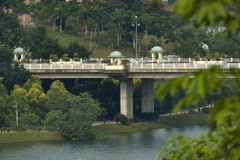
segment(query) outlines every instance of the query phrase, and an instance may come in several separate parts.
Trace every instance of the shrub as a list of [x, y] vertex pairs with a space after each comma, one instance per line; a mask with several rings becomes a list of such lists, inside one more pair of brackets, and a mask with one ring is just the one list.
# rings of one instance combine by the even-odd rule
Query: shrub
[[63, 60], [68, 61], [71, 59], [69, 57], [68, 54], [64, 54], [62, 58]]
[[58, 60], [58, 56], [54, 54], [52, 54], [49, 56], [50, 60], [51, 58], [53, 62], [57, 62]]
[[193, 58], [194, 60], [199, 61], [200, 59], [200, 57], [198, 53], [194, 52], [193, 54]]
[[79, 61], [80, 57], [79, 59], [79, 54], [78, 53], [74, 53], [73, 56], [73, 60], [78, 61]]
[[7, 128], [7, 129], [8, 134], [11, 130], [10, 128]]
[[114, 120], [117, 122], [119, 122], [123, 125], [129, 125], [129, 121], [127, 117], [125, 115], [121, 114], [117, 113], [119, 114], [117, 114], [114, 116]]
[[209, 61], [212, 57], [208, 52], [204, 57], [204, 59], [208, 60]]
[[202, 111], [204, 113], [209, 114], [211, 112], [211, 108], [203, 108]]
[[4, 128], [3, 126], [2, 131], [5, 132], [7, 128], [5, 126]]
[[216, 52], [214, 56], [214, 57], [216, 61], [220, 61], [221, 59], [221, 54], [220, 56], [219, 52]]

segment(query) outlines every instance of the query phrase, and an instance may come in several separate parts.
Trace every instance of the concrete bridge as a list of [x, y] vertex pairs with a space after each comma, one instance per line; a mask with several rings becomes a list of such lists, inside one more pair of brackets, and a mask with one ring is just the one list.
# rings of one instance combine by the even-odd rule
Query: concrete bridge
[[205, 69], [210, 67], [211, 65], [215, 65], [224, 69], [233, 68], [240, 68], [240, 61], [193, 61], [189, 62], [189, 60], [182, 61], [182, 62], [178, 60], [174, 62], [172, 61], [152, 62], [151, 64], [151, 60], [137, 59], [128, 59], [129, 64], [103, 64], [100, 60], [93, 63], [88, 63], [82, 60], [75, 62], [77, 61], [63, 62], [65, 61], [53, 62], [49, 61], [47, 64], [45, 60], [32, 60], [28, 63], [22, 63], [26, 69], [30, 71], [30, 73], [38, 75], [42, 79], [65, 79], [94, 78], [109, 78], [118, 79], [120, 82], [120, 113], [126, 115], [129, 119], [133, 118], [133, 78], [142, 78], [142, 112], [154, 112], [154, 78], [160, 79], [163, 78], [175, 78], [187, 73], [191, 72], [195, 72], [201, 69]]

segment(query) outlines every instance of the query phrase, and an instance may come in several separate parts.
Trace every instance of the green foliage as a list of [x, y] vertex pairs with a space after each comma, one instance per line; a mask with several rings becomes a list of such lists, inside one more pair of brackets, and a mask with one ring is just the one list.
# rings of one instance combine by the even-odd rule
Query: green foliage
[[114, 118], [115, 122], [119, 123], [117, 122], [119, 122], [123, 125], [129, 125], [129, 121], [127, 117], [125, 115], [121, 114], [120, 114], [119, 113], [115, 115]]
[[212, 57], [209, 53], [208, 53], [204, 56], [204, 59], [208, 60], [209, 62]]
[[69, 54], [63, 54], [62, 60], [63, 59], [65, 61], [69, 61], [70, 59], [68, 55]]
[[199, 61], [200, 59], [200, 57], [198, 53], [194, 52], [192, 56], [195, 61]]
[[79, 54], [75, 52], [73, 55], [73, 60], [75, 61], [79, 61], [80, 60], [79, 55]]
[[92, 139], [95, 137], [92, 131], [91, 132], [91, 127], [93, 122], [97, 117], [99, 113], [100, 109], [97, 103], [92, 99], [86, 98], [88, 99], [83, 98], [87, 95], [83, 95], [79, 97], [74, 97], [71, 103], [71, 109], [69, 115], [68, 120], [63, 123], [60, 130], [62, 135], [65, 139], [72, 140], [85, 140]]
[[237, 0], [228, 1], [220, 0], [216, 0], [212, 1], [204, 0], [200, 1], [196, 0], [191, 1], [185, 0], [177, 0], [174, 5], [175, 10], [178, 14], [182, 14], [183, 19], [186, 20], [191, 20], [192, 17], [194, 17], [196, 26], [200, 26], [202, 24], [213, 25], [211, 24], [223, 23], [226, 27], [229, 34], [233, 33], [239, 28], [240, 24], [239, 18], [235, 15], [240, 15], [240, 11], [236, 9], [234, 9], [239, 7], [239, 1]]
[[48, 99], [46, 103], [46, 107], [50, 110], [61, 110], [62, 112], [66, 112], [70, 107], [70, 103], [72, 96], [66, 89], [63, 83], [58, 80], [56, 81], [54, 81], [51, 86], [46, 95], [47, 95]]
[[[224, 82], [220, 78], [226, 79], [229, 74], [235, 78], [234, 80], [238, 86], [234, 91], [216, 100], [215, 104], [210, 114], [210, 118], [209, 120], [214, 122], [212, 128], [206, 135], [202, 135], [199, 139], [184, 138], [183, 136], [176, 136], [173, 138], [168, 140], [169, 145], [160, 150], [159, 154], [157, 155], [158, 159], [227, 159], [240, 159], [239, 149], [240, 149], [238, 144], [240, 140], [238, 134], [240, 130], [239, 129], [240, 120], [239, 119], [239, 107], [240, 103], [239, 96], [240, 91], [239, 87], [240, 83], [239, 70], [233, 69], [228, 70], [229, 73], [226, 74], [225, 71], [213, 67], [207, 70], [202, 70], [195, 73], [191, 73], [166, 83], [162, 88], [158, 90], [158, 95], [169, 89], [172, 94], [174, 95], [179, 87], [186, 89], [187, 93], [186, 97], [179, 101], [174, 110], [178, 111], [181, 107], [194, 105], [206, 98], [206, 93], [212, 95], [216, 90], [220, 91], [224, 89], [222, 87]], [[194, 79], [190, 79], [190, 77], [195, 77]]]
[[216, 61], [220, 61], [221, 59], [221, 54], [220, 56], [219, 52], [216, 52], [214, 56], [214, 57]]
[[25, 113], [21, 115], [20, 120], [21, 124], [27, 127], [27, 128], [31, 128], [32, 126], [36, 126], [40, 124], [40, 117], [33, 113]]
[[54, 111], [52, 110], [46, 114], [45, 125], [46, 123], [47, 127], [50, 127], [50, 130], [57, 130], [57, 132], [60, 128], [60, 126], [63, 120], [65, 120], [65, 118], [61, 110]]
[[209, 114], [211, 112], [211, 108], [203, 108], [202, 111], [204, 113]]
[[49, 56], [50, 60], [51, 58], [53, 62], [57, 62], [58, 60], [58, 56], [54, 54], [52, 54]]

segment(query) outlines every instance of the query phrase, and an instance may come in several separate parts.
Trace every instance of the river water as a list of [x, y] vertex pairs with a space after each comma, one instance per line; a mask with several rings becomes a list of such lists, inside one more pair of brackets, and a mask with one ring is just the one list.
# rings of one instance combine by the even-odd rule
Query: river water
[[168, 128], [156, 129], [148, 131], [135, 133], [130, 133], [110, 135], [107, 139], [94, 141], [74, 142], [37, 142], [27, 143], [5, 144], [0, 144], [0, 160], [80, 160], [78, 159], [85, 160], [95, 158], [98, 160], [156, 160], [156, 155], [158, 151], [158, 148], [162, 147], [166, 145], [166, 140], [171, 137], [172, 134], [177, 132], [177, 133], [185, 135], [187, 137], [198, 137], [198, 133], [206, 133], [209, 127], [203, 126], [199, 126], [195, 125], [195, 126], [186, 127], [182, 128]]

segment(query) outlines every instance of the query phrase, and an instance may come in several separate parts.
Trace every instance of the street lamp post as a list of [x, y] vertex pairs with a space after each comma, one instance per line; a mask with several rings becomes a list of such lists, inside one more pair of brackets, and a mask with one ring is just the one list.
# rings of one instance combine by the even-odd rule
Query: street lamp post
[[[136, 59], [138, 59], [137, 46], [137, 29], [139, 25], [140, 27], [140, 25], [137, 20], [137, 16], [135, 16], [135, 20], [136, 24], [135, 23], [136, 29], [135, 33], [136, 31], [136, 44], [135, 46], [136, 50], [136, 54], [135, 52], [136, 56]], [[135, 24], [131, 25], [134, 26], [134, 25]]]

